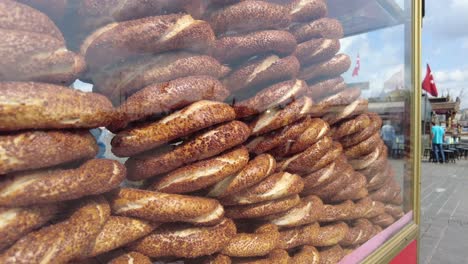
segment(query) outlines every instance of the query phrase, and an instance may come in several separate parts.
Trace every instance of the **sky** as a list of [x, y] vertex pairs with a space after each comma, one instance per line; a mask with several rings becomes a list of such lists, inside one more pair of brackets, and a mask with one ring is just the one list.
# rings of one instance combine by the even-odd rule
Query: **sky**
[[[423, 22], [422, 39], [422, 57], [421, 74], [423, 79], [426, 73], [426, 63], [430, 64], [440, 96], [449, 93], [453, 98], [462, 94], [462, 108], [468, 108], [468, 91], [461, 93], [468, 85], [468, 62], [466, 54], [468, 54], [468, 0], [426, 0], [426, 15]], [[341, 51], [351, 56], [353, 63], [350, 71], [344, 74], [346, 81], [351, 82], [360, 82], [369, 81], [371, 89], [365, 92], [364, 96], [378, 96], [384, 90], [384, 82], [394, 75], [403, 80], [404, 52], [404, 26], [400, 26], [384, 29], [343, 39]], [[358, 52], [360, 55], [361, 67], [358, 78], [351, 76]], [[395, 0], [402, 8], [404, 0]]]

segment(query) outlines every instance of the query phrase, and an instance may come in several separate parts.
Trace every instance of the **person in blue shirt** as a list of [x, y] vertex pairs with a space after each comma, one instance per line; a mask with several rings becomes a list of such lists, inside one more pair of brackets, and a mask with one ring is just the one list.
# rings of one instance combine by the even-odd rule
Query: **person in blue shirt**
[[391, 125], [391, 121], [387, 120], [381, 129], [381, 137], [387, 147], [387, 150], [389, 154], [389, 156], [391, 152], [393, 147], [393, 143], [395, 138], [395, 130], [393, 126]]
[[[436, 160], [436, 162], [445, 163], [445, 156], [442, 145], [444, 141], [444, 137], [445, 131], [442, 127], [434, 122], [432, 122], [431, 135], [432, 143], [432, 147]], [[439, 153], [441, 157], [441, 161], [439, 158]]]

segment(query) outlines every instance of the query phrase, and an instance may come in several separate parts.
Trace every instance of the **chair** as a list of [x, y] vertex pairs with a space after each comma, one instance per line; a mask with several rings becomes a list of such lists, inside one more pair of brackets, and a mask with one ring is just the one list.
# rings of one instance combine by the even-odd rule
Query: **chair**
[[456, 163], [455, 152], [451, 150], [445, 149], [444, 148], [445, 160], [447, 164], [449, 162]]

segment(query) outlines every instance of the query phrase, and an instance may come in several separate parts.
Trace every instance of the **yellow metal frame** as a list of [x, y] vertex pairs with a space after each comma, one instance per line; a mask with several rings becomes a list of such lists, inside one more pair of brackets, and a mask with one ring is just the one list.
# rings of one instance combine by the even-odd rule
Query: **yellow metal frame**
[[[412, 15], [411, 19], [412, 33], [412, 41], [411, 45], [412, 49], [411, 61], [412, 67], [412, 83], [411, 104], [412, 102], [411, 119], [412, 126], [411, 135], [411, 172], [413, 175], [412, 187], [413, 201], [413, 222], [405, 227], [364, 260], [363, 263], [369, 264], [384, 263], [388, 263], [411, 242], [419, 237], [420, 215], [420, 203], [421, 155], [421, 95], [420, 79], [421, 57], [421, 40], [422, 12], [420, 0], [412, 0]], [[418, 263], [419, 261], [419, 249], [418, 251]]]

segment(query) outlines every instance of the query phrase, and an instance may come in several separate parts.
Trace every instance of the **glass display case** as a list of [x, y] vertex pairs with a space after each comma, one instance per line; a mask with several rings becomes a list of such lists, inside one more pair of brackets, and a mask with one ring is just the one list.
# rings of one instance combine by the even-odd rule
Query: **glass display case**
[[404, 0], [67, 0], [0, 0], [0, 154], [0, 263], [387, 263], [417, 237], [419, 221], [419, 189], [421, 132], [419, 76], [421, 11], [420, 2]]

